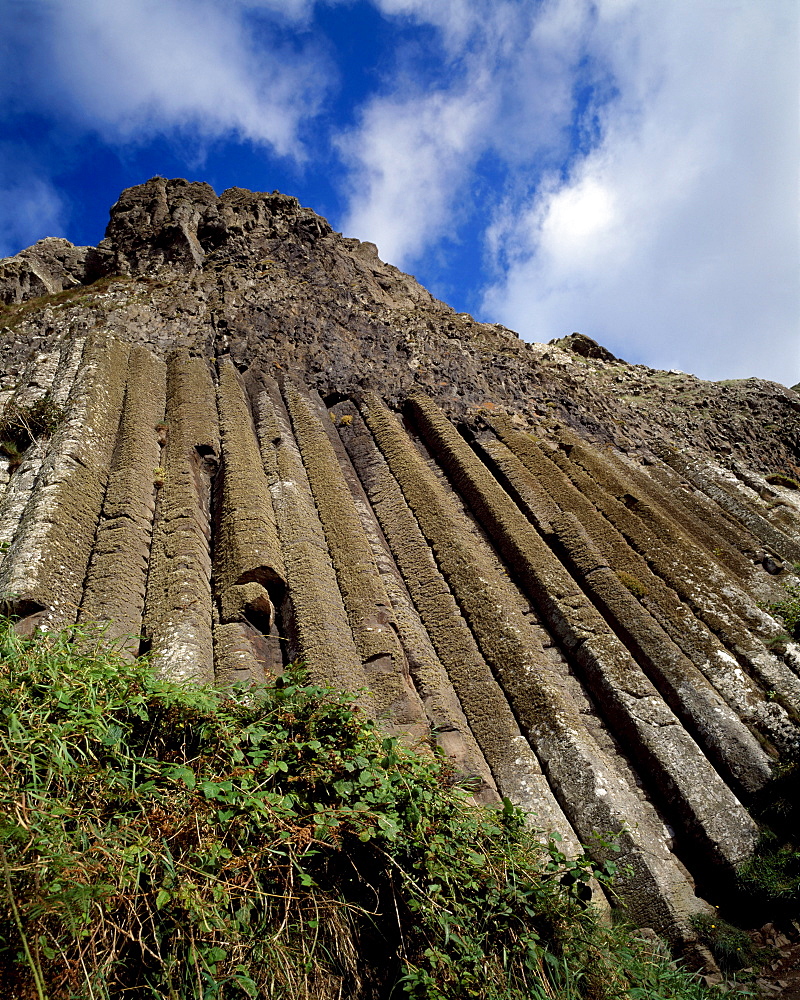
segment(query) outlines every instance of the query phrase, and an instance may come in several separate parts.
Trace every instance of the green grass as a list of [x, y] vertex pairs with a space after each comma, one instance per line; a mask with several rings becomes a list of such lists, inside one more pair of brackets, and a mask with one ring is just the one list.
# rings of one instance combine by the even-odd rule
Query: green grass
[[791, 760], [779, 766], [774, 779], [759, 795], [751, 808], [763, 829], [755, 853], [738, 871], [737, 878], [740, 895], [746, 903], [750, 918], [757, 925], [767, 920], [800, 920], [800, 762]]
[[45, 294], [27, 299], [21, 303], [13, 304], [0, 304], [0, 328], [13, 329], [40, 309], [47, 306], [53, 307], [81, 305], [95, 305], [95, 295], [107, 291], [112, 284], [118, 282], [129, 282], [133, 280], [127, 275], [111, 275], [101, 278], [88, 285], [77, 285], [58, 292]]
[[614, 864], [597, 869], [584, 857], [568, 862], [555, 841], [541, 847], [519, 811], [506, 802], [501, 811], [477, 808], [454, 782], [453, 772], [435, 753], [412, 753], [379, 733], [350, 698], [304, 683], [302, 671], [292, 667], [276, 686], [219, 691], [178, 686], [155, 679], [146, 662], [128, 663], [103, 647], [102, 636], [89, 631], [21, 638], [4, 622], [0, 630], [0, 960], [8, 997], [41, 1000], [169, 997], [175, 1000], [258, 997], [323, 997], [516, 1000], [618, 1000], [700, 1000], [711, 995], [695, 979], [673, 965], [662, 947], [635, 940], [625, 928], [603, 929], [583, 899], [591, 875], [610, 883]]

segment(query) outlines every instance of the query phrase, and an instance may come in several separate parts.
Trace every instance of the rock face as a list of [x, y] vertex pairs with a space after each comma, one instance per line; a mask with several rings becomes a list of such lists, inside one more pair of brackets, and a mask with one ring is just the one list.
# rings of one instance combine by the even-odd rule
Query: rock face
[[510, 331], [454, 312], [377, 255], [374, 245], [344, 238], [293, 198], [156, 178], [121, 195], [99, 248], [78, 248], [51, 238], [0, 264], [0, 402], [3, 406], [0, 595], [25, 630], [100, 619], [131, 657], [149, 647], [158, 670], [180, 679], [218, 683], [274, 677], [290, 659], [304, 658], [313, 680], [361, 692], [362, 707], [414, 746], [436, 742], [486, 804], [506, 796], [535, 813], [538, 827], [561, 833], [570, 851], [587, 842], [600, 859], [607, 848], [594, 834], [618, 833], [624, 866], [618, 889], [635, 920], [677, 940], [692, 940], [691, 917], [722, 893], [759, 834], [745, 806], [769, 784], [776, 761], [796, 750], [800, 736], [800, 652], [761, 607], [780, 597], [800, 558], [800, 405], [796, 392], [760, 380], [716, 384], [627, 364], [579, 333], [547, 345], [524, 344]]

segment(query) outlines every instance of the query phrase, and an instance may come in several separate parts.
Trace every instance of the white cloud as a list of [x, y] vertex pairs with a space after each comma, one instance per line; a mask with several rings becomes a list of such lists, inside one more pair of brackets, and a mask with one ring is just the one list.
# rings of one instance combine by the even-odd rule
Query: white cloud
[[[0, 145], [0, 162], [5, 166], [0, 171], [0, 258], [16, 254], [21, 247], [26, 247], [43, 238], [63, 233], [65, 212], [62, 200], [53, 185], [47, 180], [35, 174], [30, 164], [25, 162], [25, 151], [12, 144], [4, 143]], [[9, 168], [12, 163], [18, 164], [21, 169], [16, 171]]]
[[483, 314], [540, 341], [580, 328], [624, 356], [716, 377], [762, 374], [791, 383], [800, 377], [798, 206], [797, 49], [799, 11], [794, 0], [755, 4], [734, 0], [673, 0], [664, 4], [635, 0], [545, 0], [541, 3], [477, 0], [373, 0], [385, 16], [429, 25], [439, 30], [438, 67], [431, 72], [428, 89], [399, 72], [366, 105], [358, 127], [342, 140], [341, 150], [350, 172], [346, 229], [378, 243], [383, 256], [403, 266], [421, 263], [469, 212], [480, 213], [474, 194], [477, 164], [492, 160], [496, 187], [485, 236], [496, 277], [485, 292]]
[[377, 100], [368, 108], [357, 132], [342, 138], [340, 147], [356, 166], [350, 210], [343, 224], [346, 232], [378, 243], [383, 258], [402, 265], [407, 263], [452, 223], [450, 213], [453, 196], [474, 162], [477, 133], [487, 125], [488, 105], [478, 91], [464, 94], [434, 93], [406, 101]]
[[446, 49], [453, 55], [462, 50], [482, 20], [487, 24], [496, 23], [499, 12], [512, 6], [504, 0], [450, 0], [437, 0], [433, 3], [428, 0], [373, 0], [374, 4], [384, 16], [409, 20], [419, 24], [431, 25], [441, 30]]
[[[313, 7], [311, 0], [297, 0], [282, 6], [271, 0], [244, 0], [228, 5], [209, 0], [70, 0], [53, 0], [38, 10], [41, 26], [39, 35], [25, 39], [31, 50], [28, 102], [32, 98], [99, 133], [107, 141], [135, 140], [181, 128], [200, 140], [233, 134], [273, 148], [279, 155], [304, 156], [297, 132], [302, 122], [315, 113], [328, 82], [328, 63], [313, 43], [299, 49], [280, 42], [269, 30], [277, 9], [281, 19], [303, 19]], [[43, 83], [38, 85], [38, 67]]]
[[[369, 74], [356, 73], [348, 96], [357, 125], [338, 133], [337, 145], [345, 176], [331, 179], [348, 197], [343, 229], [379, 244], [383, 257], [418, 270], [426, 253], [443, 254], [447, 238], [485, 240], [493, 282], [485, 290], [483, 318], [498, 320], [537, 340], [580, 329], [626, 357], [718, 376], [769, 372], [786, 383], [798, 380], [798, 227], [797, 42], [800, 12], [795, 0], [668, 0], [371, 0], [387, 21], [403, 27], [392, 63], [385, 58], [378, 86], [354, 96]], [[314, 15], [323, 6], [359, 7], [343, 0], [5, 0], [14, 13], [0, 38], [0, 95], [11, 118], [18, 109], [60, 120], [66, 135], [91, 131], [116, 144], [180, 132], [193, 157], [209, 140], [243, 138], [297, 162], [309, 156], [303, 129], [321, 108], [331, 117], [339, 107], [323, 104], [343, 66], [333, 67], [330, 42], [318, 37]], [[60, 210], [54, 190], [44, 179], [47, 168], [7, 170], [0, 205], [18, 218], [38, 202], [47, 227], [57, 227]], [[321, 118], [317, 140], [324, 161], [329, 150], [331, 118]], [[12, 240], [8, 223], [0, 236]]]
[[[492, 156], [500, 172], [540, 157], [549, 162], [563, 152], [572, 106], [573, 66], [580, 59], [588, 0], [578, 0], [576, 13], [572, 0], [550, 0], [542, 6], [508, 0], [499, 3], [486, 0], [444, 0], [434, 5], [421, 0], [373, 0], [386, 16], [408, 18], [440, 29], [439, 48], [429, 53], [429, 61], [442, 64], [427, 68], [430, 81], [412, 80], [410, 71], [387, 72], [388, 92], [374, 96], [365, 106], [358, 127], [340, 138], [339, 149], [348, 169], [349, 208], [343, 223], [345, 231], [377, 242], [384, 258], [405, 267], [455, 228], [461, 216], [475, 208], [472, 199], [473, 170], [481, 157]], [[426, 70], [413, 47], [419, 73]], [[444, 65], [441, 82], [430, 83]], [[399, 52], [398, 63], [402, 67], [404, 52]]]
[[790, 384], [800, 377], [800, 255], [797, 164], [800, 153], [796, 116], [798, 11], [793, 3], [747, 4], [674, 0], [671, 4], [602, 4], [592, 43], [596, 58], [607, 59], [620, 94], [602, 113], [602, 139], [564, 178], [552, 179], [524, 202], [510, 198], [490, 229], [490, 246], [501, 274], [484, 299], [485, 312], [534, 339], [544, 340], [578, 329], [623, 355], [655, 365], [682, 368], [709, 377], [744, 377], [755, 373]]

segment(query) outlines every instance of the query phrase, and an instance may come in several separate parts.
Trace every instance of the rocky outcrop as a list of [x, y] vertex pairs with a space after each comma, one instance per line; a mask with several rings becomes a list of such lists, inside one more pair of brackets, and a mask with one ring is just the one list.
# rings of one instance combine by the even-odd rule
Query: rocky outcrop
[[595, 834], [617, 834], [625, 865], [617, 888], [635, 920], [678, 941], [692, 940], [691, 915], [708, 910], [703, 896], [723, 897], [759, 835], [746, 806], [768, 792], [774, 769], [800, 743], [800, 652], [764, 609], [794, 577], [800, 546], [800, 499], [790, 483], [800, 471], [800, 398], [786, 388], [752, 380], [727, 386], [628, 365], [580, 334], [546, 345], [525, 345], [509, 331], [456, 313], [378, 257], [374, 246], [343, 238], [293, 198], [158, 179], [123, 193], [98, 249], [49, 240], [0, 265], [0, 405], [17, 420], [47, 402], [55, 424], [5, 449], [0, 478], [0, 597], [26, 630], [99, 620], [130, 657], [150, 648], [156, 669], [179, 680], [223, 684], [272, 680], [289, 661], [303, 660], [313, 681], [352, 691], [363, 711], [424, 754], [436, 745], [479, 802], [498, 803], [504, 795], [528, 809], [539, 830], [559, 833], [570, 853], [583, 841], [602, 860], [609, 849]]

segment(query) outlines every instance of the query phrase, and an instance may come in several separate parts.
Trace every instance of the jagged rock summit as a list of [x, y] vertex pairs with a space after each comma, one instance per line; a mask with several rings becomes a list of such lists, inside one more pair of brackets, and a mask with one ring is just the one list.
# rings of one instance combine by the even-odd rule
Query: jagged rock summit
[[[417, 386], [446, 404], [450, 412], [466, 417], [486, 403], [562, 423], [596, 439], [645, 454], [654, 439], [682, 450], [729, 454], [766, 473], [797, 462], [799, 396], [785, 387], [756, 379], [711, 384], [678, 372], [657, 372], [640, 365], [628, 365], [583, 335], [574, 334], [545, 344], [528, 344], [504, 327], [479, 323], [435, 299], [411, 277], [379, 259], [375, 245], [335, 234], [327, 222], [289, 196], [230, 189], [218, 197], [207, 184], [157, 178], [125, 191], [112, 209], [106, 236], [97, 248], [72, 246], [66, 240], [46, 239], [0, 265], [0, 302], [13, 307], [41, 295], [64, 293], [63, 300], [52, 303], [61, 324], [68, 321], [75, 332], [91, 328], [102, 313], [104, 325], [163, 352], [179, 345], [206, 353], [229, 353], [238, 367], [256, 362], [296, 374], [326, 397], [343, 383], [373, 387], [395, 405]], [[22, 333], [24, 346], [47, 333], [24, 326], [25, 311], [13, 311], [6, 320], [5, 353], [13, 352], [13, 334]], [[83, 312], [80, 288], [105, 280]]]
[[776, 763], [798, 749], [800, 652], [762, 607], [780, 597], [800, 562], [800, 396], [760, 379], [718, 384], [625, 363], [580, 333], [545, 344], [527, 344], [502, 326], [482, 324], [436, 300], [411, 277], [380, 261], [375, 245], [345, 238], [293, 198], [156, 178], [122, 193], [98, 248], [48, 238], [0, 264], [0, 402], [3, 406], [0, 595], [23, 629], [71, 626], [76, 620], [101, 620], [132, 657], [150, 648], [157, 668], [174, 677], [219, 683], [273, 677], [289, 659], [303, 658], [313, 679], [364, 693], [362, 707], [413, 744], [436, 742], [486, 803], [511, 797], [574, 851], [600, 833], [618, 832], [624, 865], [618, 888], [634, 919], [677, 941], [692, 941], [691, 916], [708, 910], [703, 894], [724, 895], [734, 869], [753, 852], [759, 829], [745, 807], [769, 785]]

